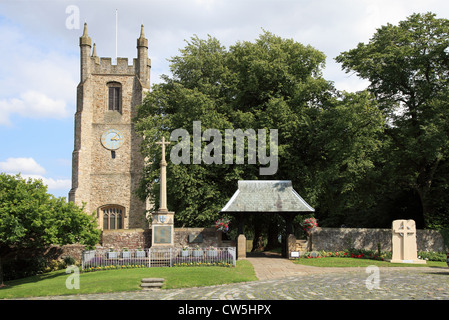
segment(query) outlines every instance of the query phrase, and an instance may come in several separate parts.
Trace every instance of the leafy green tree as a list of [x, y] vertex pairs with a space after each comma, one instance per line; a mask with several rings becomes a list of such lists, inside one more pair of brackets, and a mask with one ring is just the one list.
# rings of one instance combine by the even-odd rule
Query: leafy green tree
[[377, 103], [373, 96], [365, 91], [357, 93], [340, 93], [335, 99], [330, 99], [320, 112], [312, 127], [312, 131], [309, 136], [310, 142], [310, 151], [317, 153], [312, 157], [315, 161], [313, 169], [318, 200], [317, 205], [318, 217], [321, 221], [320, 226], [340, 226], [346, 222], [349, 211], [359, 211], [374, 205], [376, 200], [372, 190], [376, 190], [376, 182], [380, 176], [376, 166], [378, 161], [378, 154], [383, 144], [384, 124], [382, 112], [378, 108]]
[[[291, 180], [296, 190], [313, 206], [322, 209], [323, 217], [337, 223], [331, 216], [349, 207], [362, 203], [364, 199], [356, 199], [352, 193], [363, 186], [361, 181], [372, 173], [373, 162], [371, 158], [379, 146], [379, 136], [383, 129], [383, 119], [372, 95], [365, 92], [352, 94], [337, 92], [331, 83], [322, 77], [325, 55], [314, 48], [265, 32], [253, 42], [239, 42], [227, 49], [221, 45], [217, 39], [210, 37], [205, 41], [194, 36], [181, 51], [180, 55], [171, 59], [171, 76], [163, 76], [163, 83], [154, 86], [139, 109], [135, 128], [144, 136], [143, 155], [153, 163], [147, 167], [140, 191], [142, 197], [150, 196], [158, 208], [159, 185], [157, 181], [159, 174], [160, 147], [154, 143], [164, 134], [166, 141], [173, 130], [184, 127], [192, 135], [192, 122], [201, 121], [203, 131], [208, 128], [218, 129], [224, 138], [225, 129], [268, 129], [277, 129], [279, 166], [275, 175], [265, 176], [258, 174], [262, 163], [248, 164], [248, 145], [245, 145], [245, 164], [225, 164], [174, 164], [168, 160], [167, 178], [168, 208], [176, 212], [176, 224], [180, 226], [209, 226], [217, 219], [220, 211], [236, 190], [238, 180], [270, 179]], [[255, 233], [272, 233], [269, 239], [276, 239], [281, 227], [274, 217]], [[173, 142], [167, 149], [168, 154], [177, 142]], [[190, 140], [190, 150], [193, 155], [193, 142]], [[202, 141], [203, 148], [207, 145], [207, 141]], [[345, 151], [339, 154], [339, 147]]]
[[375, 95], [381, 109], [384, 113], [388, 124], [384, 146], [385, 166], [385, 176], [389, 177], [389, 183], [404, 190], [411, 190], [419, 197], [422, 209], [422, 217], [417, 222], [419, 227], [430, 226], [437, 205], [441, 205], [436, 198], [436, 180], [447, 177], [448, 172], [441, 170], [448, 157], [449, 109], [447, 100], [449, 91], [449, 19], [437, 19], [434, 13], [412, 15], [397, 25], [388, 24], [379, 28], [368, 44], [360, 43], [356, 48], [340, 54], [336, 59], [348, 73], [353, 71], [360, 77], [370, 81], [369, 90]]
[[0, 173], [0, 284], [3, 285], [3, 276], [1, 260], [7, 254], [15, 250], [26, 248], [42, 249], [53, 244], [61, 245], [74, 243], [78, 243], [92, 246], [99, 242], [100, 231], [97, 227], [95, 218], [84, 213], [83, 209], [70, 202], [66, 202], [65, 198], [56, 198], [47, 193], [47, 188], [41, 180], [25, 179], [19, 175], [15, 176]]
[[[164, 83], [153, 86], [152, 92], [148, 95], [139, 111], [136, 128], [145, 137], [143, 153], [154, 162], [149, 166], [142, 190], [143, 197], [148, 194], [157, 201], [159, 185], [152, 183], [158, 178], [160, 151], [155, 143], [163, 133], [167, 139], [170, 132], [178, 128], [185, 128], [192, 134], [192, 121], [201, 121], [202, 129], [212, 128], [220, 130], [224, 138], [226, 129], [268, 129], [279, 129], [279, 158], [284, 157], [285, 149], [291, 145], [292, 134], [302, 125], [301, 112], [332, 85], [321, 78], [320, 69], [324, 64], [325, 56], [314, 48], [281, 38], [266, 32], [254, 42], [240, 42], [226, 50], [217, 39], [210, 37], [205, 41], [194, 36], [184, 49], [180, 49], [181, 55], [171, 60], [172, 77], [163, 76]], [[238, 180], [247, 179], [259, 179], [259, 164], [248, 164], [246, 145], [244, 164], [224, 164], [198, 164], [178, 165], [168, 164], [168, 203], [170, 208], [176, 211], [176, 220], [179, 225], [194, 226], [206, 226], [211, 224], [236, 189]], [[289, 178], [279, 169], [275, 175], [262, 178], [275, 179], [280, 177]], [[204, 140], [202, 146], [207, 144]]]

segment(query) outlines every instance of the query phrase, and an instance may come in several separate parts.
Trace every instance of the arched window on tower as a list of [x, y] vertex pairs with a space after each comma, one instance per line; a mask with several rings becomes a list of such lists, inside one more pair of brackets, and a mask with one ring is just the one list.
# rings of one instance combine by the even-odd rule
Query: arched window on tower
[[103, 223], [103, 230], [108, 230], [123, 229], [124, 208], [120, 206], [114, 205], [111, 205], [100, 208], [100, 211], [102, 215]]
[[122, 97], [121, 90], [121, 84], [117, 82], [109, 82], [108, 84], [107, 82], [108, 92], [108, 110], [121, 112], [121, 95]]

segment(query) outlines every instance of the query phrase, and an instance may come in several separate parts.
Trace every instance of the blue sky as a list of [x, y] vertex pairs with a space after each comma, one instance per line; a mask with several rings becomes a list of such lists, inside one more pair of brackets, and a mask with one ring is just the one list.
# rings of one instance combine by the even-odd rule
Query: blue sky
[[136, 40], [139, 35], [141, 23], [145, 24], [145, 33], [149, 41], [149, 55], [152, 60], [151, 83], [160, 82], [160, 74], [170, 74], [167, 59], [178, 54], [178, 50], [194, 35], [205, 38], [209, 35], [216, 37], [227, 47], [238, 41], [254, 41], [265, 30], [285, 38], [291, 38], [304, 44], [309, 44], [327, 55], [326, 68], [323, 73], [325, 78], [334, 82], [339, 90], [354, 91], [365, 89], [366, 83], [353, 75], [345, 74], [333, 60], [339, 53], [353, 48], [360, 42], [367, 42], [378, 27], [387, 23], [395, 24], [416, 12], [435, 12], [439, 18], [449, 18], [449, 2], [442, 0], [387, 0], [370, 1], [364, 0], [173, 0], [132, 0], [128, 1], [100, 0], [0, 0], [0, 125], [0, 135], [3, 139], [0, 155], [0, 172], [40, 178], [48, 185], [48, 191], [56, 196], [67, 196], [71, 186], [71, 157], [73, 149], [74, 115], [76, 104], [76, 87], [79, 82], [79, 40], [84, 22], [88, 24], [89, 35], [96, 44], [98, 56], [115, 58], [115, 14], [118, 9], [118, 57], [128, 57], [130, 63], [136, 55]]

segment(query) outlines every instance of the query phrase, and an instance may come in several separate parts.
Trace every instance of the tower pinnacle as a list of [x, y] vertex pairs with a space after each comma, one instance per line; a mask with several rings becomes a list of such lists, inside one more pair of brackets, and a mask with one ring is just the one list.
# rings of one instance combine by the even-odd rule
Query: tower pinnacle
[[80, 38], [80, 46], [82, 45], [86, 45], [91, 46], [91, 39], [88, 35], [87, 28], [87, 23], [84, 23], [84, 27], [83, 34]]
[[145, 38], [144, 30], [144, 26], [142, 23], [141, 28], [140, 38]]
[[93, 48], [92, 57], [97, 57], [96, 46], [95, 42], [93, 45]]
[[137, 47], [143, 47], [148, 48], [148, 41], [145, 37], [144, 31], [144, 27], [142, 23], [141, 28], [140, 36], [137, 40]]

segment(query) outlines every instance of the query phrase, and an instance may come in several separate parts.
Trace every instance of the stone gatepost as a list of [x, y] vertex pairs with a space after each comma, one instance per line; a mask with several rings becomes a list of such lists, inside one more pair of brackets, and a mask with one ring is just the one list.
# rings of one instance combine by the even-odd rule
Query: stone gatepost
[[297, 252], [297, 245], [296, 236], [295, 238], [294, 234], [289, 234], [286, 240], [286, 252], [287, 250], [286, 254], [289, 259], [293, 258], [291, 253], [293, 252]]
[[237, 259], [245, 259], [246, 257], [246, 236], [243, 234], [239, 234], [237, 238]]

